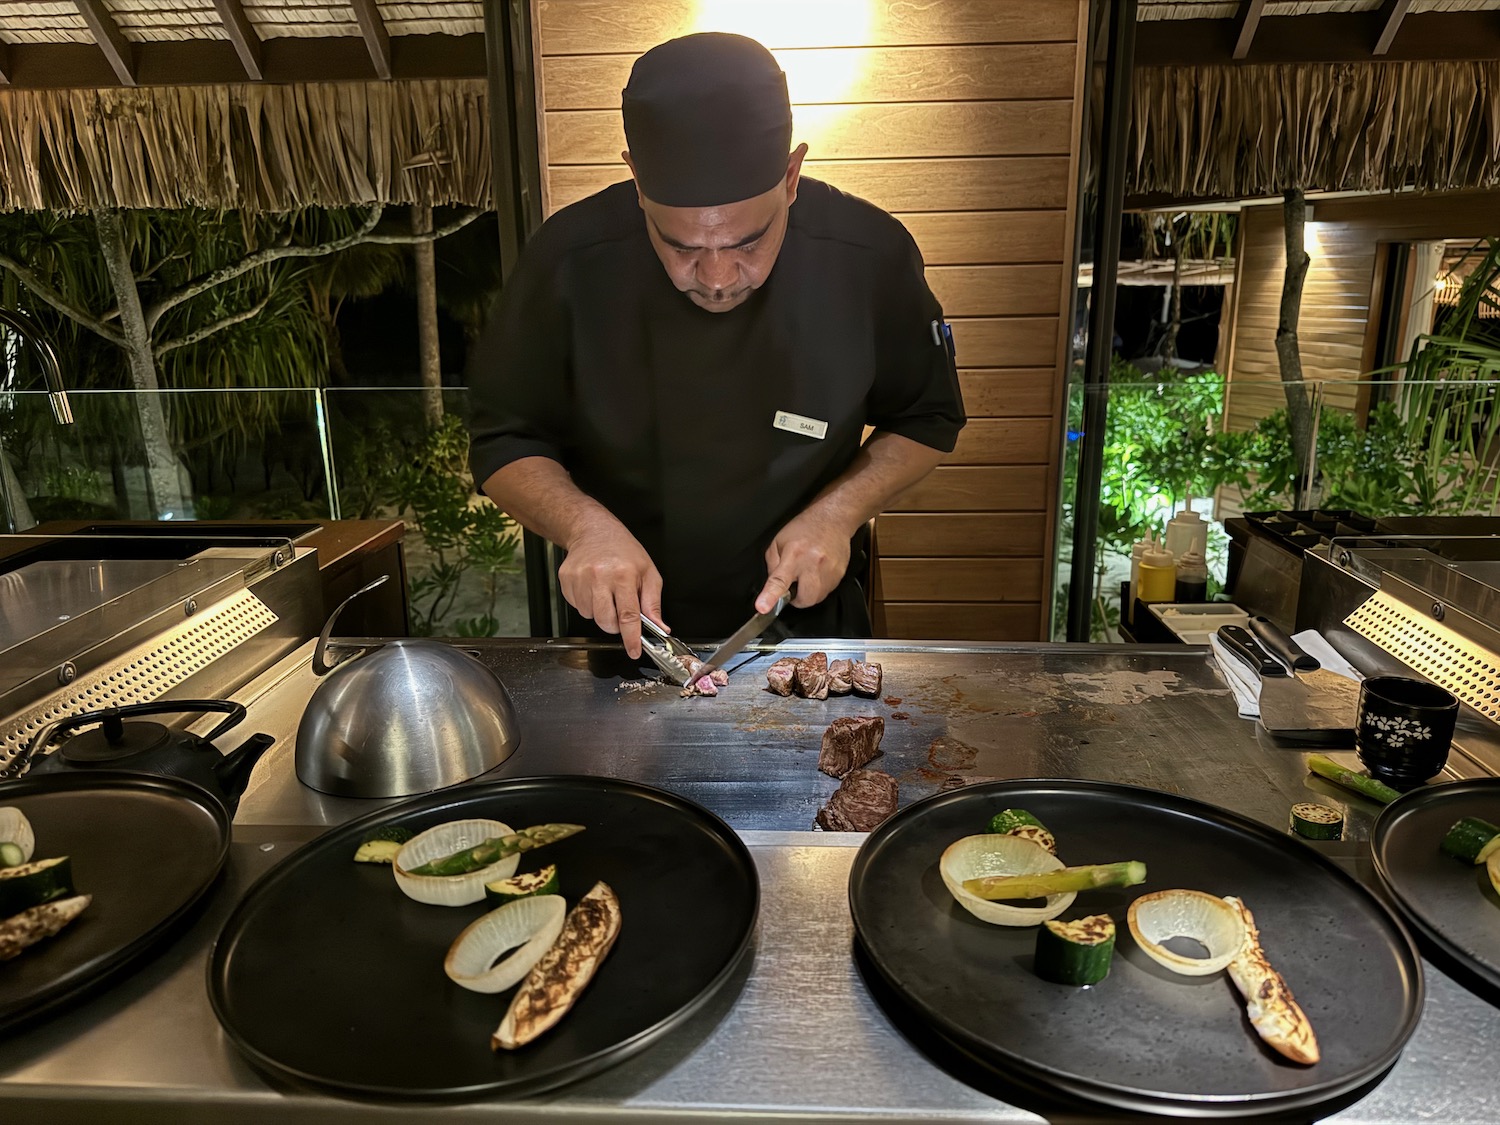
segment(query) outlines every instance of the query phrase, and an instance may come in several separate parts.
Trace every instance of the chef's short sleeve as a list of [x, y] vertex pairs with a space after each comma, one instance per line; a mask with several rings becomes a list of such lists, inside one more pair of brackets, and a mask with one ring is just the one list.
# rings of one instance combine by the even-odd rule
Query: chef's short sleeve
[[920, 253], [910, 235], [901, 227], [895, 252], [887, 256], [879, 280], [876, 373], [869, 404], [867, 422], [879, 430], [897, 434], [943, 452], [951, 452], [966, 420], [951, 339], [940, 304], [926, 284]]
[[536, 455], [563, 462], [569, 443], [568, 401], [571, 379], [568, 358], [568, 316], [558, 288], [556, 258], [548, 254], [546, 239], [540, 236], [529, 245], [499, 297], [467, 370], [470, 465], [476, 487], [482, 488], [491, 475], [511, 462]]

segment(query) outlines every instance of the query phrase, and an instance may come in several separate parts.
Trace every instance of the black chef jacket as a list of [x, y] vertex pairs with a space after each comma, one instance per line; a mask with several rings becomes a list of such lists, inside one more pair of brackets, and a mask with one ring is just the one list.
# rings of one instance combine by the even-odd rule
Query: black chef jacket
[[[633, 182], [616, 184], [559, 212], [527, 243], [469, 368], [471, 468], [479, 485], [507, 463], [529, 456], [545, 456], [565, 465], [577, 486], [615, 515], [643, 545], [664, 577], [662, 616], [682, 638], [723, 637], [747, 620], [768, 573], [763, 554], [778, 531], [853, 461], [866, 424], [950, 452], [965, 421], [951, 347], [940, 307], [925, 283], [920, 253], [902, 224], [880, 209], [818, 181], [802, 178], [781, 251], [768, 280], [740, 306], [726, 313], [707, 313], [675, 289], [650, 244]], [[853, 564], [843, 586], [798, 633], [855, 636], [868, 627], [846, 617], [861, 601]], [[785, 413], [827, 423], [822, 439], [773, 424]]]

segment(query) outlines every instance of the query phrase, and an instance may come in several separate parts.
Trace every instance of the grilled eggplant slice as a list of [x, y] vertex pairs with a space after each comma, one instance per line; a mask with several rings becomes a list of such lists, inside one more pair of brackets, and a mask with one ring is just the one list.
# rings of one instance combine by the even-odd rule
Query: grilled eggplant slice
[[91, 895], [78, 895], [72, 897], [52, 900], [24, 911], [0, 922], [0, 961], [13, 959], [28, 947], [56, 934], [81, 914], [91, 901]]
[[581, 994], [608, 953], [620, 932], [622, 916], [619, 901], [610, 887], [601, 880], [569, 911], [561, 934], [521, 984], [503, 1020], [492, 1037], [491, 1048], [512, 1050], [527, 1044], [557, 1024]]
[[1246, 940], [1238, 956], [1228, 964], [1228, 974], [1244, 1000], [1248, 1017], [1257, 1034], [1276, 1051], [1295, 1062], [1305, 1065], [1314, 1065], [1320, 1060], [1320, 1050], [1310, 1022], [1296, 1001], [1284, 978], [1272, 967], [1260, 943], [1258, 930], [1252, 914], [1242, 901], [1227, 895], [1225, 899], [1238, 913], [1245, 927]]

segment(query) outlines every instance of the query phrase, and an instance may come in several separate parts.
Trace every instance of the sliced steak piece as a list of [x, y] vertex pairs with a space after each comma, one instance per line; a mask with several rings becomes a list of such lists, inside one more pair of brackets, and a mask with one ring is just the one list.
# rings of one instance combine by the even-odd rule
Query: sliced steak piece
[[797, 658], [791, 657], [783, 657], [774, 662], [767, 671], [768, 690], [783, 697], [793, 695], [795, 673], [802, 662]]
[[700, 660], [685, 657], [684, 661], [692, 677], [681, 693], [684, 698], [697, 695], [708, 696], [717, 696], [719, 687], [727, 686], [728, 674], [722, 669], [715, 669], [709, 676], [699, 677], [695, 674], [704, 662]]
[[842, 778], [852, 770], [859, 768], [879, 754], [879, 747], [884, 731], [884, 718], [877, 716], [847, 716], [836, 719], [824, 732], [818, 766], [821, 771], [836, 778]]
[[853, 693], [872, 698], [880, 697], [883, 677], [882, 668], [878, 663], [854, 661], [850, 676]]
[[817, 825], [827, 831], [842, 831], [871, 832], [887, 817], [896, 811], [899, 795], [899, 786], [894, 778], [882, 771], [857, 769], [850, 772], [825, 806], [818, 811], [816, 818]]
[[854, 662], [848, 659], [841, 659], [830, 662], [828, 671], [830, 679], [829, 688], [829, 695], [839, 695], [848, 694], [851, 689], [851, 675]]
[[826, 653], [815, 651], [801, 661], [794, 674], [794, 685], [797, 693], [807, 698], [819, 700], [826, 699], [828, 695], [830, 678]]

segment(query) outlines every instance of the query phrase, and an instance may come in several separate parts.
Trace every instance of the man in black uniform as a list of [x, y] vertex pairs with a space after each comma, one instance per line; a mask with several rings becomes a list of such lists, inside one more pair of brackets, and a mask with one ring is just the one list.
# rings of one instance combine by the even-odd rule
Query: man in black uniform
[[850, 557], [860, 552], [866, 522], [951, 452], [964, 419], [949, 333], [910, 234], [888, 213], [800, 174], [806, 144], [790, 152], [791, 118], [784, 76], [766, 48], [742, 36], [709, 33], [669, 41], [638, 59], [622, 99], [632, 177], [556, 213], [526, 246], [471, 366], [471, 466], [485, 493], [524, 526], [567, 549], [559, 580], [568, 603], [638, 655], [643, 611], [687, 638], [722, 638], [796, 584], [797, 594], [782, 621], [801, 636], [869, 636], [870, 622]]

